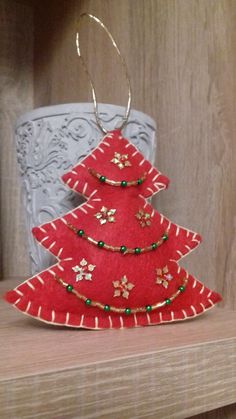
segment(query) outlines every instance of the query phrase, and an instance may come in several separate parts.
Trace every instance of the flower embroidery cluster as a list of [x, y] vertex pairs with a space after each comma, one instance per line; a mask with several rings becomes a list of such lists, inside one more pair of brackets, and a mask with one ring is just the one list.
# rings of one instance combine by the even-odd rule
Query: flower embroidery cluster
[[113, 160], [112, 158], [111, 162], [117, 165], [121, 170], [125, 168], [126, 167], [130, 167], [131, 165], [131, 164], [128, 159], [128, 155], [127, 154], [121, 155], [120, 153], [116, 152], [114, 154]]
[[108, 222], [112, 223], [116, 221], [115, 220], [114, 214], [116, 213], [116, 209], [108, 209], [104, 206], [103, 206], [100, 211], [95, 214], [95, 216], [99, 221], [101, 225], [105, 224]]
[[150, 226], [151, 224], [151, 219], [150, 221], [151, 216], [150, 214], [144, 211], [144, 209], [140, 209], [136, 215], [135, 215], [139, 222], [141, 226], [141, 227]]
[[92, 273], [90, 272], [93, 272], [96, 266], [91, 264], [87, 264], [89, 263], [83, 258], [80, 262], [79, 265], [72, 267], [72, 269], [76, 274], [77, 272], [76, 278], [76, 282], [83, 280], [83, 279], [92, 281]]
[[156, 284], [162, 285], [164, 288], [168, 288], [169, 282], [170, 281], [173, 279], [173, 276], [170, 274], [167, 266], [163, 267], [165, 268], [157, 268], [156, 270], [157, 276], [156, 280]]
[[134, 288], [134, 284], [128, 282], [128, 279], [125, 274], [121, 279], [113, 282], [113, 285], [115, 289], [114, 293], [114, 297], [119, 297], [121, 296], [125, 298], [126, 299], [128, 299], [130, 291]]

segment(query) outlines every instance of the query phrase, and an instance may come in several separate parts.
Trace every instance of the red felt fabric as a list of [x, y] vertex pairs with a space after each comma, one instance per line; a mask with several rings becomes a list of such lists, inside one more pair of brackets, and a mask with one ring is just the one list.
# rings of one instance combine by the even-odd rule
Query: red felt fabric
[[[38, 242], [58, 258], [58, 263], [52, 267], [29, 279], [14, 290], [8, 292], [5, 297], [7, 301], [23, 312], [45, 322], [69, 326], [100, 329], [107, 328], [135, 327], [171, 321], [183, 320], [201, 314], [221, 300], [221, 296], [206, 287], [178, 266], [177, 262], [195, 248], [202, 241], [198, 234], [176, 225], [155, 210], [145, 199], [168, 186], [168, 179], [154, 168], [143, 157], [132, 144], [123, 138], [119, 130], [115, 130], [104, 137], [97, 148], [62, 178], [67, 185], [87, 198], [86, 202], [62, 217], [33, 229], [33, 233]], [[125, 314], [107, 312], [97, 307], [87, 306], [72, 293], [68, 293], [64, 287], [55, 280], [55, 274], [65, 282], [73, 285], [74, 289], [93, 301], [121, 308], [145, 307], [166, 299], [176, 292], [186, 276], [188, 281], [185, 291], [176, 297], [170, 304], [147, 313]], [[86, 234], [97, 241], [101, 240], [112, 246], [124, 245], [129, 248], [144, 247], [160, 239], [164, 233], [168, 231], [168, 240], [155, 250], [140, 255], [116, 253], [96, 246], [77, 235], [67, 227], [67, 222], [78, 229], [83, 229]], [[95, 170], [109, 179], [117, 181], [125, 180], [127, 181], [136, 180], [146, 173], [146, 180], [140, 185], [123, 188], [102, 183], [89, 172], [89, 168]], [[76, 282], [76, 272], [72, 269], [83, 260], [93, 266], [92, 279], [87, 281], [84, 277]], [[113, 282], [121, 280], [124, 275], [132, 286], [127, 299], [122, 295], [114, 296], [115, 288]], [[95, 215], [100, 212], [103, 206], [109, 209], [116, 209], [114, 221], [101, 224]], [[157, 284], [157, 269], [163, 269], [166, 265], [171, 278], [166, 289], [162, 284]], [[114, 157], [115, 152], [128, 156], [130, 165], [121, 169], [111, 161]], [[136, 214], [141, 210], [149, 215], [150, 225], [141, 226]]]

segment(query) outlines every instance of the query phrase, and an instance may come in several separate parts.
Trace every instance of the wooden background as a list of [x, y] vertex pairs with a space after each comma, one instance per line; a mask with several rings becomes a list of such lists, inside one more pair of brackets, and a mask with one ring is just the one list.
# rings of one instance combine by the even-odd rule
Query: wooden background
[[[156, 208], [179, 224], [199, 232], [203, 237], [203, 244], [181, 263], [207, 285], [223, 295], [224, 301], [221, 305], [236, 308], [236, 288], [234, 277], [236, 255], [235, 248], [236, 166], [235, 162], [236, 150], [236, 71], [236, 0], [53, 0], [49, 1], [11, 0], [0, 0], [0, 172], [1, 176], [0, 241], [0, 268], [2, 277], [27, 276], [29, 272], [27, 248], [20, 198], [19, 182], [15, 159], [13, 127], [17, 116], [34, 107], [67, 102], [79, 102], [91, 100], [88, 84], [75, 52], [74, 39], [77, 17], [85, 10], [100, 17], [112, 32], [126, 60], [132, 80], [133, 98], [132, 107], [147, 113], [155, 119], [158, 125], [156, 162], [159, 169], [171, 178], [170, 190], [160, 193], [155, 200]], [[125, 105], [127, 94], [120, 64], [103, 32], [93, 24], [84, 24], [82, 32], [82, 42], [84, 53], [95, 82], [99, 101]], [[200, 417], [209, 418], [235, 417], [235, 406]]]
[[[234, 236], [235, 210], [235, 145], [236, 119], [234, 114], [236, 98], [235, 54], [236, 31], [235, 27], [236, 1], [196, 0], [143, 0], [95, 1], [62, 1], [40, 2], [35, 4], [35, 23], [33, 19], [33, 6], [31, 2], [2, 2], [6, 17], [1, 26], [3, 31], [2, 67], [6, 74], [1, 76], [3, 87], [1, 101], [3, 106], [1, 122], [4, 128], [1, 141], [2, 197], [1, 217], [3, 229], [1, 240], [3, 249], [2, 254], [3, 274], [10, 276], [27, 275], [28, 265], [19, 195], [19, 190], [12, 137], [12, 125], [17, 115], [32, 107], [67, 102], [90, 100], [88, 85], [75, 53], [74, 38], [76, 20], [81, 11], [89, 11], [103, 19], [114, 35], [126, 60], [132, 80], [133, 94], [133, 107], [149, 114], [158, 122], [157, 140], [158, 144], [156, 160], [159, 169], [168, 175], [172, 181], [169, 190], [160, 194], [155, 200], [156, 207], [173, 220], [182, 225], [194, 229], [202, 234], [204, 242], [200, 248], [184, 261], [184, 265], [210, 286], [223, 294], [227, 305], [235, 306], [236, 294], [233, 278], [235, 262], [235, 240]], [[103, 33], [93, 24], [85, 24], [82, 34], [84, 50], [97, 87], [99, 102], [126, 104], [126, 90], [120, 64]]]
[[[84, 11], [93, 13], [105, 22], [115, 37], [127, 63], [131, 77], [133, 93], [133, 108], [149, 113], [158, 123], [156, 163], [159, 169], [169, 176], [171, 182], [169, 190], [161, 193], [155, 198], [155, 206], [175, 222], [199, 232], [203, 237], [203, 245], [181, 263], [209, 286], [223, 294], [224, 304], [232, 308], [236, 307], [236, 288], [234, 278], [235, 264], [235, 217], [236, 197], [235, 190], [236, 120], [235, 116], [236, 90], [236, 25], [236, 0], [230, 0], [72, 0], [32, 1], [0, 0], [1, 26], [0, 47], [1, 95], [0, 99], [1, 111], [0, 125], [1, 131], [1, 266], [2, 276], [27, 276], [29, 270], [23, 219], [20, 201], [19, 184], [15, 160], [13, 132], [12, 127], [18, 115], [34, 107], [59, 103], [91, 100], [88, 83], [77, 58], [74, 43], [74, 36], [78, 15]], [[95, 82], [99, 101], [126, 105], [127, 93], [120, 63], [102, 30], [92, 23], [84, 22], [82, 29], [82, 42], [84, 53]]]

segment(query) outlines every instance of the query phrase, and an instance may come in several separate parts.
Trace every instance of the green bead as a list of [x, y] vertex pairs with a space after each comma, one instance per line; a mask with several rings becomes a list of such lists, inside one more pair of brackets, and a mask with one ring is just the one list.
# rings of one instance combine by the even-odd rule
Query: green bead
[[179, 286], [178, 290], [181, 292], [183, 292], [185, 290], [185, 286]]
[[152, 243], [151, 246], [154, 251], [157, 247], [157, 243]]
[[103, 245], [106, 244], [102, 241], [98, 241], [97, 245], [99, 245], [97, 246], [101, 248], [105, 246]]
[[131, 309], [130, 308], [126, 308], [125, 311], [126, 316], [127, 315], [131, 314]]
[[143, 182], [143, 180], [142, 179], [138, 179], [137, 181], [137, 185], [141, 185]]
[[126, 187], [127, 185], [127, 181], [123, 180], [122, 180], [120, 185], [122, 186], [120, 187]]
[[108, 312], [109, 310], [110, 312], [110, 306], [108, 305], [104, 305], [104, 311]]
[[120, 248], [120, 252], [123, 253], [125, 253], [126, 249], [127, 250], [126, 246], [122, 245]]
[[141, 252], [141, 248], [137, 247], [134, 249], [135, 254], [140, 254]]
[[82, 236], [84, 235], [84, 231], [81, 229], [77, 231], [77, 235], [81, 237]]
[[91, 305], [91, 298], [90, 300], [89, 298], [85, 300], [85, 304], [87, 305]]
[[168, 306], [171, 302], [171, 300], [167, 298], [165, 301], [165, 302]]
[[66, 287], [66, 289], [68, 292], [72, 292], [73, 290], [73, 286], [70, 284], [69, 283]]
[[147, 312], [150, 312], [152, 309], [151, 305], [147, 305], [145, 308]]
[[104, 183], [106, 181], [106, 177], [102, 175], [102, 176], [99, 177], [100, 182]]
[[168, 238], [168, 236], [165, 232], [162, 236], [163, 241], [166, 241]]

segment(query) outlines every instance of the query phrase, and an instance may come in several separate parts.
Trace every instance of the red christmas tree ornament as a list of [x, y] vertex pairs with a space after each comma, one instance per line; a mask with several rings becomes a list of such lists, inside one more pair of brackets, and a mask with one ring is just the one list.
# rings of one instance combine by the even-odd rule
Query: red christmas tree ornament
[[183, 320], [197, 316], [214, 306], [222, 298], [219, 294], [209, 289], [178, 265], [178, 261], [199, 245], [201, 238], [197, 233], [176, 225], [160, 214], [146, 200], [168, 186], [168, 179], [152, 166], [130, 142], [123, 137], [120, 130], [115, 130], [105, 135], [98, 147], [62, 178], [68, 187], [85, 197], [86, 202], [63, 216], [33, 229], [33, 233], [38, 242], [54, 255], [58, 261], [55, 265], [32, 277], [5, 295], [5, 299], [16, 308], [26, 314], [44, 322], [65, 326], [94, 329], [135, 327]]

